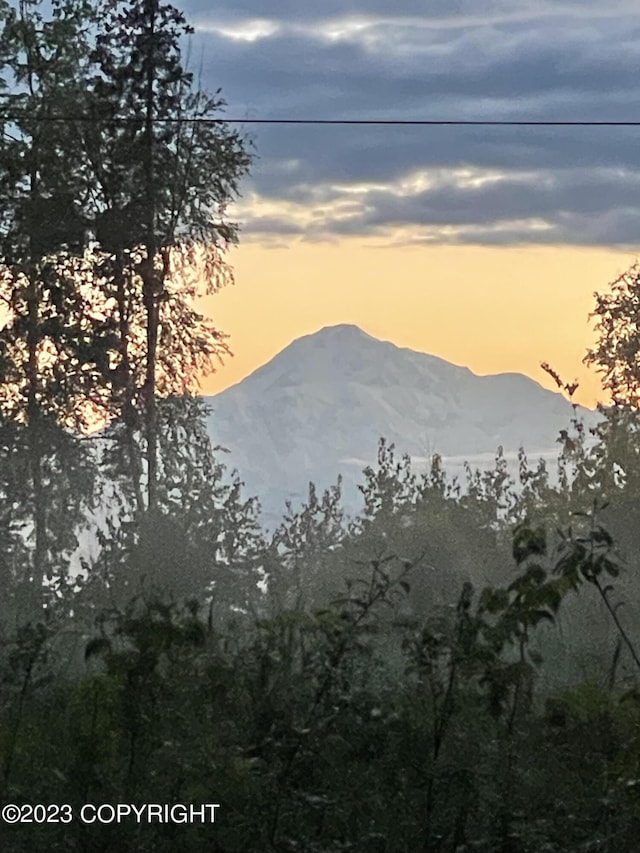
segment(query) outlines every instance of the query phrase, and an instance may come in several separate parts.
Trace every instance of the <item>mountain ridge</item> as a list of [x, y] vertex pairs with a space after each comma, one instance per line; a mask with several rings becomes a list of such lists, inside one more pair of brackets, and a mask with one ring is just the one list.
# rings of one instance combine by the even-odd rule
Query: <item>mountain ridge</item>
[[[515, 372], [481, 375], [436, 356], [381, 341], [352, 324], [337, 324], [297, 338], [242, 381], [206, 400], [213, 410], [207, 424], [213, 441], [230, 449], [229, 463], [238, 470], [250, 493], [259, 495], [268, 514], [282, 514], [285, 499], [305, 500], [310, 480], [320, 489], [329, 486], [342, 473], [350, 500], [357, 498], [363, 460], [374, 465], [380, 436], [395, 444], [397, 451], [425, 461], [438, 452], [444, 459], [466, 457], [495, 453], [499, 445], [513, 455], [522, 445], [532, 459], [541, 453], [557, 455], [556, 440], [560, 429], [566, 428], [572, 416], [572, 406], [560, 393], [547, 390], [530, 377]], [[596, 416], [589, 409], [581, 409], [587, 421]]]

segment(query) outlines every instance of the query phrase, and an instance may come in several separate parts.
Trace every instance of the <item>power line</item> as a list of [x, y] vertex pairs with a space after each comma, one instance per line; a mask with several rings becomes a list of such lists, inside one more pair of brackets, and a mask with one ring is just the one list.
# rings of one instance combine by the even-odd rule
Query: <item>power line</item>
[[[306, 119], [284, 118], [193, 118], [177, 117], [175, 118], [155, 118], [154, 122], [180, 124], [233, 124], [284, 125], [383, 126], [420, 126], [433, 127], [437, 126], [506, 127], [640, 127], [640, 121], [626, 120], [618, 121], [596, 120], [473, 120], [451, 119], [413, 120], [379, 119], [336, 119], [318, 118]], [[64, 115], [30, 116], [28, 121], [47, 122], [77, 122], [127, 124], [141, 120], [135, 118], [111, 117], [102, 119], [94, 116]], [[15, 121], [24, 118], [24, 114], [4, 114], [0, 113], [0, 120]]]
[[398, 120], [366, 119], [362, 120], [350, 119], [219, 119], [231, 123], [276, 124], [331, 125], [426, 126], [540, 126], [544, 127], [563, 126], [624, 127], [640, 127], [640, 121], [576, 121], [562, 120], [558, 121], [548, 120], [453, 120], [442, 119], [434, 120]]

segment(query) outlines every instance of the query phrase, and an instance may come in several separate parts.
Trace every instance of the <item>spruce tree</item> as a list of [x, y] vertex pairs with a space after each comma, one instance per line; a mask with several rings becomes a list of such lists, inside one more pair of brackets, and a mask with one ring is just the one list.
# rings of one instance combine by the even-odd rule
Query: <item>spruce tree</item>
[[[98, 15], [99, 24], [84, 101], [84, 112], [92, 120], [79, 123], [76, 130], [83, 143], [91, 205], [86, 214], [93, 221], [98, 250], [96, 276], [112, 306], [113, 333], [118, 342], [111, 355], [111, 412], [122, 419], [129, 467], [139, 483], [145, 468], [145, 496], [136, 484], [137, 503], [153, 510], [158, 502], [159, 450], [157, 398], [194, 393], [198, 374], [212, 365], [213, 358], [228, 351], [222, 334], [192, 307], [195, 295], [212, 292], [231, 279], [221, 254], [236, 239], [237, 227], [224, 219], [225, 207], [237, 193], [239, 181], [251, 162], [242, 137], [218, 119], [223, 100], [195, 88], [192, 74], [182, 65], [181, 43], [192, 32], [180, 11], [159, 0], [106, 0]], [[144, 459], [135, 461], [138, 436], [143, 435]]]

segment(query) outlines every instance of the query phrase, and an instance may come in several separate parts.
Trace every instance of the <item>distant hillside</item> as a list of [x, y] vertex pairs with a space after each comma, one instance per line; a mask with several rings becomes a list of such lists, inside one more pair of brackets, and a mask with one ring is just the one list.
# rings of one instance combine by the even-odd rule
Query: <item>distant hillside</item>
[[[523, 445], [530, 459], [557, 456], [556, 438], [572, 417], [571, 406], [561, 394], [548, 391], [528, 377], [515, 373], [482, 376], [432, 355], [417, 352], [374, 338], [353, 325], [337, 325], [300, 338], [238, 384], [206, 400], [214, 411], [208, 422], [212, 439], [232, 451], [226, 461], [238, 469], [250, 493], [259, 495], [267, 515], [281, 516], [286, 497], [297, 502], [306, 498], [309, 480], [321, 489], [335, 482], [338, 472], [344, 476], [347, 502], [354, 503], [363, 466], [375, 463], [378, 442], [381, 435], [420, 464], [437, 452], [444, 457], [447, 470], [459, 471], [464, 460], [489, 468], [498, 445], [512, 455]], [[584, 410], [590, 422], [595, 415]]]

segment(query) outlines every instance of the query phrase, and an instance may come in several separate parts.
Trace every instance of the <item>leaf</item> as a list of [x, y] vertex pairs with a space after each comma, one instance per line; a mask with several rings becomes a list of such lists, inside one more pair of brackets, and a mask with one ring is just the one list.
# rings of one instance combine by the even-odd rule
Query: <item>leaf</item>
[[525, 561], [529, 556], [536, 555], [540, 556], [546, 554], [546, 534], [543, 527], [532, 528], [527, 524], [522, 524], [517, 526], [513, 536], [513, 557], [519, 565]]
[[604, 544], [610, 547], [613, 545], [613, 540], [611, 536], [607, 530], [600, 526], [597, 526], [593, 531], [591, 535], [593, 541], [598, 544]]

